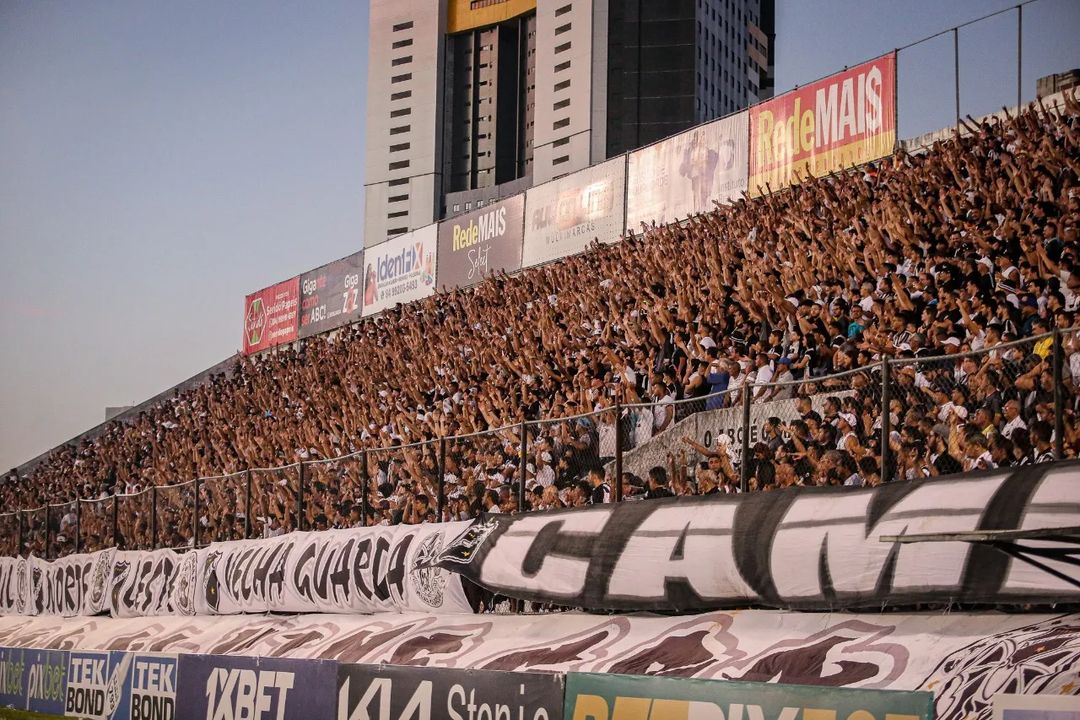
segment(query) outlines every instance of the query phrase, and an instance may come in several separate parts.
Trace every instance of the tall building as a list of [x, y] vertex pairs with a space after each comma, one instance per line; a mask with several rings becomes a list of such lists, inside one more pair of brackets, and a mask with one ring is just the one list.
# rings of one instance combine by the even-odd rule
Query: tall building
[[365, 210], [365, 246], [375, 245], [388, 238], [556, 178], [771, 97], [773, 89], [774, 0], [394, 0], [371, 0]]

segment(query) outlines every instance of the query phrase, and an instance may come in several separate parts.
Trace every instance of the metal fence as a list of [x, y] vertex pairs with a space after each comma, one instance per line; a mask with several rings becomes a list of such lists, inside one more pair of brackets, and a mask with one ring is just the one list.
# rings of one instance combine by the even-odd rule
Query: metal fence
[[799, 477], [814, 476], [816, 484], [847, 484], [854, 475], [866, 484], [964, 472], [989, 459], [998, 466], [1073, 457], [1080, 442], [1074, 357], [1080, 357], [1080, 327], [967, 352], [891, 360], [822, 377], [795, 377], [777, 363], [776, 382], [746, 382], [746, 373], [730, 379], [727, 389], [706, 394], [699, 382], [687, 383], [689, 398], [623, 405], [615, 401], [590, 414], [528, 421], [483, 432], [364, 450], [350, 455], [153, 487], [135, 494], [67, 502], [0, 515], [0, 552], [56, 557], [111, 547], [122, 549], [191, 548], [214, 542], [273, 536], [292, 531], [468, 519], [497, 505], [505, 512], [539, 510], [671, 493], [746, 492], [791, 484]]

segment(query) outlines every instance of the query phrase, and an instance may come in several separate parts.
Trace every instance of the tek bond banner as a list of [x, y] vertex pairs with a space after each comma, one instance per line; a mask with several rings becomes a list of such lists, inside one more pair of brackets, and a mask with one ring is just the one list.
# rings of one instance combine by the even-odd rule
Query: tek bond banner
[[368, 718], [387, 718], [417, 720], [473, 720], [502, 718], [508, 720], [560, 720], [563, 716], [563, 676], [556, 674], [449, 669], [384, 665], [355, 665], [343, 664], [338, 667], [338, 717], [342, 720], [360, 720]]
[[430, 612], [435, 613], [472, 613], [459, 576], [432, 565], [448, 542], [467, 527], [467, 522], [408, 526], [383, 526], [345, 530], [289, 533], [278, 538], [217, 543], [184, 555], [174, 592], [174, 606], [178, 613], [190, 615], [277, 612], [322, 613]]
[[[491, 591], [516, 598], [589, 609], [681, 611], [748, 605], [823, 610], [930, 602], [997, 603], [1054, 603], [1080, 599], [1080, 590], [1060, 578], [989, 547], [956, 541], [913, 544], [880, 541], [880, 536], [1071, 527], [1080, 512], [1080, 462], [995, 471], [945, 479], [894, 483], [871, 489], [829, 488], [790, 488], [780, 491], [607, 504], [586, 509], [482, 518], [450, 545], [437, 562]], [[1040, 561], [1066, 576], [1075, 576], [1075, 568], [1063, 561], [1045, 557]], [[1032, 547], [1069, 549], [1069, 544], [1032, 540]]]
[[60, 650], [27, 649], [15, 648], [0, 648], [0, 708], [12, 708], [56, 715], [62, 715], [64, 711], [68, 652]]
[[503, 271], [513, 273], [521, 268], [525, 198], [520, 194], [439, 223], [437, 286], [443, 289], [472, 286], [490, 275]]
[[427, 297], [435, 292], [436, 264], [437, 226], [433, 224], [393, 238], [379, 245], [367, 249], [365, 253], [364, 294], [362, 315], [368, 316], [401, 303], [407, 303]]
[[68, 662], [63, 714], [89, 720], [126, 720], [130, 716], [119, 713], [127, 694], [130, 670], [135, 655], [120, 651], [70, 651], [68, 655]]
[[331, 661], [303, 660], [216, 655], [181, 655], [180, 660], [179, 680], [176, 698], [179, 711], [178, 720], [328, 720], [335, 717], [336, 701], [335, 692], [337, 663]]
[[243, 346], [244, 354], [253, 354], [281, 344], [296, 341], [298, 331], [299, 278], [295, 277], [289, 280], [282, 282], [247, 296], [245, 300], [244, 331]]
[[761, 683], [677, 679], [656, 677], [598, 674], [570, 673], [566, 677], [565, 717], [571, 720], [762, 720], [933, 720], [932, 693], [860, 690]]
[[357, 253], [307, 272], [300, 276], [301, 299], [299, 337], [304, 338], [337, 328], [360, 318], [362, 305], [362, 285], [364, 252]]
[[662, 224], [679, 221], [693, 215], [713, 210], [715, 203], [726, 204], [738, 199], [747, 188], [748, 136], [748, 112], [744, 111], [690, 130], [629, 154], [626, 227], [633, 232], [641, 231], [641, 223]]
[[750, 191], [754, 196], [795, 184], [808, 173], [817, 177], [892, 154], [896, 137], [896, 56], [894, 52], [794, 90], [750, 108]]
[[624, 230], [624, 198], [626, 175], [626, 159], [620, 157], [529, 189], [526, 193], [525, 239], [522, 258], [523, 266], [528, 267], [581, 252], [596, 240], [605, 243], [617, 242]]

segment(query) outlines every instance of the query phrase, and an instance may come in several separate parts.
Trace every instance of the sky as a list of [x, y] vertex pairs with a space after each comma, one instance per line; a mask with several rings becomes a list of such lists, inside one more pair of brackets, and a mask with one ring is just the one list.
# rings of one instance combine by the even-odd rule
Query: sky
[[[0, 471], [15, 466], [103, 421], [105, 406], [135, 404], [234, 354], [240, 344], [244, 295], [362, 248], [367, 18], [366, 0], [322, 0], [312, 3], [253, 0], [162, 2], [139, 0], [65, 0], [53, 2], [0, 1]], [[777, 0], [776, 89], [781, 92], [974, 18], [1016, 4], [997, 0]], [[976, 116], [1016, 102], [1016, 11], [960, 30], [961, 110]], [[903, 138], [949, 125], [954, 114], [952, 35], [902, 51], [898, 60], [900, 133]], [[1022, 90], [1030, 100], [1038, 76], [1080, 66], [1080, 1], [1040, 0], [1024, 8]]]

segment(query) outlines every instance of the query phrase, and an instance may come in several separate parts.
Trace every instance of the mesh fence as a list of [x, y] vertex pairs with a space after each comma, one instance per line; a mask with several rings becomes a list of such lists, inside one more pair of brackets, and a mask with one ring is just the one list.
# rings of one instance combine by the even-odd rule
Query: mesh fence
[[445, 518], [452, 520], [466, 519], [477, 516], [493, 503], [500, 505], [517, 504], [521, 477], [521, 425], [446, 439], [444, 483], [445, 493]]
[[[293, 531], [298, 528], [298, 511], [300, 474], [298, 466], [294, 465], [283, 468], [250, 471], [251, 497], [251, 523], [252, 537], [270, 537]], [[224, 496], [221, 503], [223, 507], [236, 508], [239, 504], [236, 498], [241, 496], [247, 490], [238, 488], [245, 483], [239, 477]]]
[[153, 504], [153, 491], [148, 489], [134, 494], [124, 494], [116, 496], [116, 500], [119, 504], [117, 511], [117, 547], [122, 550], [148, 550], [153, 548], [153, 537], [152, 530], [154, 509]]
[[[615, 410], [564, 419], [529, 422], [529, 445], [528, 456], [535, 468], [536, 480], [531, 487], [542, 486], [538, 505], [546, 505], [556, 498], [546, 488], [554, 485], [558, 491], [558, 503], [554, 507], [584, 505], [591, 501], [606, 502], [612, 498], [613, 472], [606, 467], [601, 451], [614, 453]], [[548, 492], [549, 501], [543, 501], [543, 492]], [[511, 510], [518, 509], [511, 503]]]
[[194, 532], [194, 516], [195, 482], [190, 481], [181, 484], [162, 486], [157, 489], [157, 501], [156, 548], [180, 548], [193, 546]]
[[320, 530], [361, 526], [362, 497], [361, 472], [361, 461], [359, 457], [352, 456], [339, 459], [304, 463], [304, 529]]
[[76, 552], [77, 528], [76, 501], [48, 506], [48, 515], [49, 529], [47, 554], [51, 558], [60, 558]]
[[20, 550], [20, 539], [22, 534], [20, 513], [16, 512], [0, 513], [0, 554], [7, 556], [14, 556], [19, 554]]
[[369, 503], [371, 515], [370, 524], [390, 524], [428, 522], [435, 522], [438, 499], [438, 442], [433, 440], [424, 442], [366, 451], [366, 457], [368, 478], [372, 490]]
[[[198, 544], [245, 539], [247, 532], [248, 473], [235, 473], [230, 475], [204, 479], [199, 481]], [[258, 493], [270, 491], [273, 486], [272, 481], [267, 481], [264, 486], [255, 486], [255, 478], [261, 477], [261, 473], [274, 471], [251, 471], [252, 485], [250, 493], [253, 505], [258, 506]], [[253, 534], [260, 532], [253, 516], [251, 525]], [[280, 522], [283, 515], [278, 515]]]
[[42, 507], [23, 512], [23, 552], [28, 555], [32, 554], [39, 557], [45, 558], [47, 546], [47, 507]]
[[114, 496], [95, 500], [80, 500], [79, 529], [81, 549], [85, 552], [97, 551], [115, 546], [116, 529], [113, 522], [119, 520], [115, 512], [117, 505]]
[[1061, 395], [1062, 415], [1059, 425], [1062, 429], [1062, 457], [1067, 458], [1080, 458], [1080, 327], [1062, 331], [1061, 338], [1062, 353], [1060, 358], [1062, 379]]

